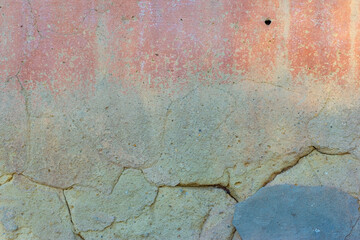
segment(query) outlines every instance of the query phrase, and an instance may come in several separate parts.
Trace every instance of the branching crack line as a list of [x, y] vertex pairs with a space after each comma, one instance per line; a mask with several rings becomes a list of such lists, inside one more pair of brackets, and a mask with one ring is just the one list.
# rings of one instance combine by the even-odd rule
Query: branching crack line
[[[214, 188], [221, 189], [234, 200], [237, 202], [239, 201], [233, 196], [228, 188], [228, 186], [225, 187], [225, 186], [218, 184], [213, 185], [209, 184], [210, 185], [204, 184], [198, 184], [194, 183], [192, 184], [179, 184], [175, 186], [174, 187], [195, 188], [206, 188], [206, 187], [210, 188]], [[167, 186], [170, 187], [172, 186]]]
[[315, 150], [322, 154], [327, 155], [333, 156], [335, 155], [339, 156], [346, 155], [353, 155], [349, 152], [345, 152], [333, 153], [329, 153], [318, 148], [314, 146], [312, 146], [316, 149]]
[[236, 231], [235, 227], [234, 227], [229, 239], [230, 240], [234, 239], [235, 233], [236, 235]]
[[293, 162], [289, 164], [290, 165], [284, 167], [278, 171], [276, 171], [263, 183], [262, 187], [264, 187], [272, 181], [279, 175], [287, 171], [297, 165], [301, 159], [311, 154], [315, 149], [313, 146], [312, 149], [307, 153], [299, 157]]
[[116, 180], [115, 180], [110, 192], [109, 194], [110, 196], [113, 192], [120, 179], [122, 175], [125, 170], [124, 168], [122, 171], [123, 172], [120, 172]]
[[12, 181], [13, 179], [14, 173], [10, 175], [9, 173], [10, 177], [7, 179], [5, 179], [7, 180], [2, 183], [0, 185], [1, 186]]
[[93, 232], [98, 233], [106, 231], [108, 229], [112, 228], [115, 224], [125, 222], [127, 221], [117, 221], [115, 220], [110, 223], [112, 224], [107, 225], [107, 226], [100, 230], [89, 230], [81, 231], [81, 233], [88, 233]]
[[319, 176], [315, 170], [314, 169], [312, 165], [308, 159], [307, 161], [311, 169], [317, 178], [320, 184], [321, 186], [322, 184], [322, 182]]
[[156, 202], [159, 195], [159, 192], [161, 187], [158, 187], [156, 193], [156, 195], [153, 201], [149, 206], [149, 208], [153, 208]]
[[355, 223], [352, 227], [349, 233], [349, 234], [346, 235], [344, 239], [345, 240], [349, 239], [347, 238], [350, 237], [352, 233], [354, 230], [354, 229], [359, 221], [360, 219], [360, 215], [355, 222]]
[[79, 233], [76, 234], [80, 239], [85, 240], [85, 238]]
[[245, 79], [242, 81], [254, 82], [252, 83], [260, 84], [264, 84], [274, 86], [274, 87], [283, 89], [283, 90], [299, 94], [302, 94], [299, 92], [297, 92], [287, 88], [278, 84], [273, 83], [269, 82], [263, 82], [262, 80], [262, 82], [251, 79]]
[[7, 81], [9, 81], [15, 78], [20, 87], [22, 96], [24, 97], [25, 112], [26, 118], [26, 126], [27, 130], [26, 135], [26, 157], [27, 161], [29, 161], [31, 152], [30, 150], [31, 134], [31, 119], [30, 100], [30, 96], [28, 92], [20, 80], [19, 75], [22, 70], [24, 63], [24, 61], [21, 61], [20, 67], [14, 76], [9, 76], [7, 79]]
[[[291, 164], [287, 166], [286, 166], [280, 170], [275, 172], [269, 177], [267, 181], [265, 181], [262, 187], [264, 187], [277, 177], [279, 175], [285, 172], [294, 167], [299, 163], [301, 159], [306, 157], [312, 153], [313, 151], [317, 151], [322, 154], [325, 155], [331, 155], [329, 156], [338, 155], [338, 156], [345, 155], [350, 155], [350, 153], [344, 153], [332, 154], [324, 153], [318, 150], [316, 147], [312, 146], [311, 147], [311, 151], [301, 156], [295, 161]], [[309, 161], [309, 164], [311, 168], [313, 167], [312, 166]], [[320, 182], [321, 183], [320, 179], [318, 178]], [[311, 169], [314, 171], [315, 173], [314, 169]], [[316, 176], [318, 176], [316, 173]]]
[[200, 87], [200, 83], [199, 85], [197, 85], [191, 90], [183, 96], [171, 101], [167, 108], [167, 109], [164, 120], [163, 125], [163, 130], [161, 136], [161, 141], [164, 146], [165, 146], [165, 142], [164, 144], [165, 139], [165, 135], [167, 127], [168, 118], [172, 111], [172, 108], [173, 104], [178, 103], [180, 103], [190, 95], [194, 92], [198, 91], [196, 90]]
[[16, 173], [16, 174], [25, 178], [31, 182], [35, 184], [40, 185], [45, 187], [59, 190], [63, 191], [64, 190], [69, 190], [73, 188], [73, 185], [70, 186], [65, 188], [58, 187], [50, 185], [44, 184], [46, 183], [39, 182], [28, 176], [23, 174], [24, 173]]
[[201, 230], [199, 234], [199, 238], [200, 240], [203, 230], [204, 226], [209, 216], [212, 209], [212, 207], [210, 208], [209, 209], [206, 214], [203, 218], [203, 220], [201, 224], [200, 223], [200, 228]]
[[159, 194], [159, 191], [160, 187], [159, 187], [156, 193], [156, 195], [152, 203], [144, 208], [141, 214], [131, 217], [125, 220], [119, 220], [121, 221], [114, 219], [114, 221], [113, 222], [101, 230], [90, 230], [82, 231], [78, 234], [83, 233], [87, 233], [92, 232], [101, 233], [108, 229], [112, 228], [115, 224], [122, 223], [123, 223], [127, 224], [129, 220], [135, 220], [137, 219], [147, 212], [151, 209], [152, 209], [154, 205], [156, 202], [157, 198]]
[[306, 130], [308, 130], [308, 127], [311, 121], [318, 117], [324, 110], [326, 107], [330, 99], [329, 93], [328, 93], [324, 103], [320, 110], [312, 117], [310, 118], [306, 124]]
[[32, 18], [34, 22], [34, 26], [36, 30], [40, 37], [40, 38], [44, 38], [43, 37], [38, 27], [37, 23], [37, 19], [34, 13], [32, 5], [30, 1], [31, 0], [27, 0], [30, 10], [30, 12], [32, 16]]
[[[62, 190], [63, 197], [65, 202], [65, 204], [67, 208], [71, 224], [72, 224], [72, 230], [74, 234], [74, 235], [78, 235], [79, 236], [78, 232], [76, 231], [72, 216], [72, 215], [69, 204], [68, 203], [64, 190]], [[81, 234], [80, 237], [82, 238]]]

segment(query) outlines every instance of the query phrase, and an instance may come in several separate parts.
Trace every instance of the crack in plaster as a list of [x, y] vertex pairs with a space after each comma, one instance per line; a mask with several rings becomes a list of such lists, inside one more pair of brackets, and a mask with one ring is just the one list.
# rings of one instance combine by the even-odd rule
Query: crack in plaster
[[[119, 181], [121, 177], [123, 172], [128, 169], [133, 169], [141, 171], [146, 181], [153, 186], [157, 187], [157, 192], [155, 197], [153, 203], [148, 206], [151, 207], [155, 204], [160, 188], [165, 187], [175, 188], [176, 187], [183, 187], [204, 188], [215, 188], [222, 189], [228, 195], [237, 202], [239, 201], [232, 195], [230, 189], [229, 191], [230, 179], [226, 186], [219, 184], [199, 184], [195, 182], [188, 184], [182, 184], [180, 183], [174, 186], [168, 185], [164, 185], [158, 186], [153, 183], [146, 178], [144, 173], [143, 173], [142, 169], [136, 168], [124, 168], [122, 172], [119, 175], [117, 179], [112, 187], [110, 194], [112, 193], [115, 187]], [[292, 163], [282, 168], [281, 170], [273, 172], [270, 176], [262, 185], [257, 191], [264, 187], [274, 180], [277, 176], [289, 170], [294, 167], [299, 163], [301, 159], [306, 157], [312, 153], [313, 151], [317, 151], [322, 154], [327, 155], [350, 155], [349, 153], [331, 154], [324, 153], [320, 151], [314, 147], [312, 147], [311, 151], [306, 153], [306, 154], [299, 157]], [[21, 173], [11, 173], [12, 177], [3, 184], [10, 182], [12, 179], [14, 174], [16, 174], [24, 177], [28, 180], [36, 184], [55, 189], [63, 191], [73, 189], [74, 186], [82, 186], [84, 185], [78, 184], [74, 184], [66, 188], [62, 188], [49, 185], [39, 182], [28, 176]], [[85, 186], [83, 187], [88, 187], [97, 191], [97, 189], [89, 186]], [[224, 175], [231, 167], [224, 170]], [[320, 184], [322, 184], [317, 174], [315, 173], [319, 180]], [[228, 178], [231, 178], [230, 174], [228, 174]], [[309, 163], [313, 171], [312, 165]], [[124, 222], [123, 220], [119, 222]]]
[[327, 95], [324, 103], [320, 110], [312, 117], [309, 119], [306, 125], [306, 128], [304, 128], [308, 131], [306, 132], [309, 132], [308, 127], [308, 126], [312, 120], [314, 120], [316, 118], [322, 113], [329, 102], [330, 98], [330, 95], [328, 91], [327, 94], [325, 95]]
[[77, 233], [76, 236], [78, 236], [80, 239], [85, 240], [85, 238], [79, 233]]
[[172, 105], [178, 102], [181, 103], [184, 99], [197, 90], [200, 86], [200, 85], [201, 84], [197, 85], [191, 90], [183, 96], [175, 99], [176, 100], [170, 100], [170, 104], [168, 105], [166, 114], [165, 115], [163, 126], [163, 130], [161, 136], [161, 141], [163, 145], [164, 148], [165, 146], [165, 135], [167, 127], [168, 118], [172, 111], [171, 109]]
[[24, 98], [25, 111], [26, 119], [26, 129], [27, 127], [26, 136], [26, 143], [25, 141], [26, 149], [26, 158], [29, 162], [30, 156], [30, 152], [31, 132], [31, 118], [30, 99], [30, 95], [29, 93], [23, 85], [19, 77], [20, 72], [21, 73], [24, 63], [24, 61], [21, 61], [21, 63], [16, 74], [7, 78], [7, 82], [15, 78], [19, 85], [21, 90], [20, 92], [21, 94]]
[[349, 30], [351, 45], [350, 54], [350, 58], [351, 68], [352, 78], [355, 79], [357, 78], [358, 70], [356, 66], [357, 66], [358, 62], [356, 54], [356, 37], [358, 34], [358, 26], [357, 24], [359, 20], [359, 1], [353, 0], [352, 0], [350, 6], [351, 11], [350, 28], [350, 32]]
[[[294, 167], [299, 163], [301, 159], [306, 157], [312, 153], [313, 151], [317, 151], [322, 154], [325, 155], [339, 155], [337, 156], [346, 155], [351, 155], [351, 154], [347, 152], [345, 153], [341, 153], [331, 154], [325, 153], [313, 146], [311, 146], [312, 150], [304, 155], [301, 156], [292, 163], [284, 167], [279, 171], [275, 171], [275, 172], [271, 174], [267, 181], [265, 181], [262, 187], [264, 187], [271, 182], [279, 175], [289, 170]], [[312, 168], [311, 164], [309, 163], [311, 168]], [[320, 179], [319, 182], [321, 183]], [[314, 171], [313, 168], [312, 170]]]
[[[116, 221], [116, 219], [109, 225], [104, 228], [105, 229], [99, 230], [90, 230], [75, 232], [75, 234], [79, 234], [84, 233], [93, 232], [97, 233], [101, 233], [110, 228], [119, 223], [125, 223], [125, 224], [130, 220], [135, 220], [142, 216], [144, 214], [151, 209], [154, 209], [161, 188], [183, 188], [181, 187], [188, 188], [216, 188], [224, 190], [227, 194], [228, 195], [237, 203], [238, 201], [232, 196], [227, 188], [219, 185], [184, 185], [168, 186], [164, 185], [166, 186], [161, 186], [157, 188], [156, 195], [152, 203], [146, 207], [144, 209], [141, 214], [132, 217], [123, 221]], [[203, 231], [203, 228], [209, 216], [211, 211], [213, 207], [214, 206], [210, 207], [203, 219], [200, 229], [201, 229], [200, 233], [199, 237]], [[236, 231], [234, 227], [230, 240], [232, 238]], [[68, 211], [71, 212], [71, 211], [67, 202], [66, 200], [67, 208], [68, 206]], [[66, 201], [65, 193], [64, 197]]]
[[72, 232], [75, 234], [73, 235], [78, 235], [78, 232], [76, 230], [72, 217], [72, 215], [69, 204], [67, 200], [66, 196], [64, 192], [64, 190], [62, 190], [62, 194], [65, 202], [65, 206], [66, 205], [69, 216], [70, 221], [72, 226]]
[[13, 174], [7, 174], [0, 176], [0, 177], [4, 177], [5, 176], [10, 175], [8, 179], [7, 178], [5, 182], [4, 180], [4, 182], [0, 184], [0, 186], [5, 185], [7, 183], [11, 182], [13, 178], [15, 173], [11, 173]]
[[[228, 189], [229, 183], [227, 186], [217, 185], [203, 185], [194, 183], [192, 184], [179, 184], [175, 186], [166, 186], [168, 185], [158, 187], [157, 190], [156, 195], [152, 203], [144, 210], [142, 214], [133, 217], [134, 220], [139, 217], [148, 210], [154, 207], [154, 206], [157, 201], [157, 196], [158, 198], [160, 188], [165, 187], [175, 188], [182, 187], [206, 188], [217, 188], [221, 189], [226, 192], [229, 196], [237, 202], [236, 198], [232, 195]], [[26, 178], [30, 181], [36, 184], [51, 188], [57, 189], [62, 191], [62, 192], [69, 215], [70, 220], [73, 229], [74, 235], [76, 235], [81, 239], [85, 239], [81, 235], [81, 233], [77, 231], [73, 223], [71, 210], [64, 191], [72, 188], [74, 186], [64, 189], [51, 186], [38, 182], [31, 178], [22, 174], [17, 174]], [[279, 171], [274, 172], [264, 183], [263, 186], [264, 187], [274, 179], [278, 175], [285, 172], [294, 167], [298, 164], [301, 159], [309, 155], [314, 151], [317, 150], [314, 146], [311, 151], [298, 158], [294, 162], [287, 166], [286, 166]], [[125, 221], [118, 221], [114, 220], [110, 225], [106, 226], [103, 230], [99, 231], [88, 230], [82, 232], [102, 232], [109, 228], [111, 228], [114, 224], [123, 222], [127, 222], [129, 219]], [[201, 229], [201, 233], [204, 225], [211, 210], [211, 208], [208, 213], [204, 218]], [[356, 225], [360, 218], [358, 218], [351, 231], [345, 239], [352, 233], [353, 229]], [[328, 154], [319, 152], [322, 154], [327, 155], [346, 155], [344, 154]], [[120, 175], [116, 182], [114, 186], [116, 185], [120, 178], [121, 174]], [[11, 181], [12, 177], [10, 178], [6, 183]], [[153, 185], [153, 184], [145, 178], [149, 183]], [[234, 229], [233, 236], [236, 232]], [[123, 170], [130, 169], [131, 168], [127, 168]], [[139, 170], [143, 173], [141, 169]], [[18, 173], [14, 173], [13, 175]]]
[[313, 146], [312, 148], [309, 152], [304, 154], [305, 155], [300, 156], [294, 161], [288, 165], [282, 168], [281, 170], [273, 172], [270, 176], [263, 184], [261, 188], [264, 187], [271, 182], [279, 175], [285, 172], [294, 167], [298, 164], [301, 159], [307, 156], [312, 153], [315, 149]]
[[72, 217], [72, 215], [69, 204], [66, 197], [65, 193], [64, 191], [66, 190], [62, 190], [62, 193], [69, 216], [70, 222], [72, 226], [72, 230], [73, 234], [79, 237], [80, 239], [85, 240], [85, 239], [81, 234], [81, 233], [76, 230]]
[[23, 174], [24, 173], [13, 173], [20, 176], [22, 176], [31, 182], [36, 184], [50, 188], [59, 190], [63, 191], [64, 190], [69, 190], [71, 189], [76, 185], [74, 184], [68, 187], [64, 188], [56, 187], [57, 186], [48, 185], [45, 183], [40, 182], [35, 180], [32, 178], [28, 176]]
[[175, 186], [161, 186], [164, 187], [168, 187], [173, 188], [177, 187], [190, 188], [214, 188], [221, 189], [230, 197], [237, 202], [239, 201], [231, 194], [231, 193], [229, 189], [228, 190], [229, 185], [225, 186], [223, 186], [219, 184], [202, 184], [192, 183], [190, 184], [179, 184]]
[[30, 0], [27, 0], [28, 5], [29, 5], [31, 16], [34, 22], [34, 26], [36, 30], [40, 37], [41, 38], [43, 38], [43, 36], [38, 27], [37, 22], [37, 18], [34, 13], [32, 5]]
[[101, 233], [108, 229], [109, 229], [114, 226], [114, 225], [119, 223], [123, 223], [127, 224], [127, 222], [131, 220], [135, 220], [142, 216], [144, 214], [151, 209], [153, 209], [154, 206], [156, 202], [157, 198], [159, 194], [159, 191], [160, 187], [159, 187], [156, 193], [156, 195], [153, 202], [149, 205], [145, 207], [141, 213], [139, 215], [133, 216], [125, 220], [118, 221], [117, 222], [115, 218], [109, 225], [105, 227], [101, 230], [93, 230], [79, 231], [79, 235], [81, 233], [88, 233], [90, 232]]
[[318, 180], [320, 184], [321, 186], [322, 184], [322, 182], [319, 176], [315, 170], [314, 169], [312, 165], [308, 159], [307, 160], [307, 161], [311, 169], [315, 175]]
[[299, 94], [303, 94], [302, 93], [295, 91], [294, 91], [290, 89], [286, 88], [283, 86], [269, 82], [265, 82], [255, 81], [257, 80], [246, 78], [248, 79], [243, 79], [243, 81], [254, 82], [252, 83], [261, 84], [270, 85], [276, 87], [276, 88], [280, 88], [286, 91], [295, 93]]
[[[346, 155], [351, 155], [356, 158], [356, 157], [351, 154], [351, 153], [347, 151], [347, 152], [331, 153], [329, 153], [313, 146], [315, 150], [322, 154], [327, 155], [331, 155], [329, 156], [335, 155], [339, 156]], [[329, 148], [330, 150], [333, 148]], [[353, 150], [352, 148], [351, 150]]]
[[[108, 229], [114, 226], [115, 224], [120, 223], [124, 223], [131, 219], [130, 217], [129, 219], [128, 219], [125, 221], [115, 221], [117, 220], [112, 221], [109, 225], [105, 226], [103, 229], [99, 230], [93, 230], [79, 231], [79, 233], [86, 233], [93, 232], [98, 233], [103, 232]], [[143, 214], [141, 214], [138, 216], [136, 216], [132, 219], [135, 219], [139, 217], [141, 215]]]
[[360, 219], [360, 216], [359, 216], [352, 227], [349, 233], [349, 234], [346, 235], [344, 239], [345, 240], [349, 239], [347, 238], [350, 237], [350, 235], [351, 235], [353, 231]]
[[212, 207], [210, 208], [209, 209], [206, 214], [203, 218], [203, 220], [201, 224], [200, 225], [200, 230], [201, 228], [199, 235], [199, 240], [203, 231], [203, 229], [208, 218], [212, 209], [214, 208]]

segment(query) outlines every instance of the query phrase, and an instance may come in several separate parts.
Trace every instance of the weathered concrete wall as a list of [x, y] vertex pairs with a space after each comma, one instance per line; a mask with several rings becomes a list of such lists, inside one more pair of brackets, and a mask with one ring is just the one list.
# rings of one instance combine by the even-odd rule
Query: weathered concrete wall
[[[360, 72], [360, 0], [352, 0], [127, 0], [0, 0], [0, 222], [0, 238], [7, 239], [230, 239], [239, 239], [231, 223], [235, 201], [245, 200], [267, 184], [284, 183], [334, 186], [359, 198], [360, 191], [360, 86], [359, 82]], [[264, 24], [268, 18], [272, 24]]]

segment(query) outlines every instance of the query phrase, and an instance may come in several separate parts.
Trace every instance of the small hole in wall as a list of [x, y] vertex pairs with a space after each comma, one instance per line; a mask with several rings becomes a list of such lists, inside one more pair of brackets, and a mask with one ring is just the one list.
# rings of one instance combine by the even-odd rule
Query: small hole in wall
[[267, 25], [270, 25], [272, 21], [269, 19], [267, 19], [263, 22]]

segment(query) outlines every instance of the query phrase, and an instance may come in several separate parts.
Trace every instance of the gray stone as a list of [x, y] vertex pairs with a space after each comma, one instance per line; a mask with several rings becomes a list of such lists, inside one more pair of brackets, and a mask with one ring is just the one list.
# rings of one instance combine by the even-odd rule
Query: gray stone
[[237, 203], [233, 223], [243, 240], [256, 240], [260, 239], [275, 240], [300, 240], [323, 239], [331, 240], [344, 239], [352, 232], [352, 235], [356, 235], [354, 226], [359, 216], [357, 200], [351, 196], [334, 188], [325, 187], [321, 186], [311, 187], [287, 185], [279, 185], [271, 187], [266, 187], [261, 189], [254, 195], [245, 201]]

